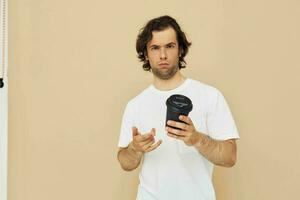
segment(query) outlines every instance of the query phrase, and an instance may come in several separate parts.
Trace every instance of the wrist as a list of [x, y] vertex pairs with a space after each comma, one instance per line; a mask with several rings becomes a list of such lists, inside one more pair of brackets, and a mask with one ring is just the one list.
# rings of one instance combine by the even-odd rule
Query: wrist
[[206, 135], [200, 132], [197, 132], [195, 142], [193, 146], [197, 148], [197, 149], [201, 147], [202, 146], [204, 141], [206, 137]]
[[136, 153], [137, 155], [141, 155], [144, 153], [138, 150], [138, 149], [134, 147], [133, 142], [133, 141], [129, 143], [128, 148], [132, 151]]

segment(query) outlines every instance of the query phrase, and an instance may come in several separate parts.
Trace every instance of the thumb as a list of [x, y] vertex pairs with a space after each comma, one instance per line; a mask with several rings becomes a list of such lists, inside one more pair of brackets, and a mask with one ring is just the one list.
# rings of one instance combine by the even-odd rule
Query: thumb
[[156, 134], [156, 129], [154, 128], [152, 128], [151, 131], [150, 131], [153, 136], [157, 135]]
[[132, 135], [133, 137], [139, 135], [138, 129], [136, 127], [132, 127]]

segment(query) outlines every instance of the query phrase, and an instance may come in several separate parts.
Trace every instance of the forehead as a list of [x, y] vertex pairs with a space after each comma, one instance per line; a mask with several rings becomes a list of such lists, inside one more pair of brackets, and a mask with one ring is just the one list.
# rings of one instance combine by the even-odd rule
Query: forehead
[[148, 43], [148, 45], [164, 45], [172, 42], [177, 43], [176, 33], [174, 29], [170, 27], [167, 28], [161, 31], [153, 31], [152, 34], [152, 38]]

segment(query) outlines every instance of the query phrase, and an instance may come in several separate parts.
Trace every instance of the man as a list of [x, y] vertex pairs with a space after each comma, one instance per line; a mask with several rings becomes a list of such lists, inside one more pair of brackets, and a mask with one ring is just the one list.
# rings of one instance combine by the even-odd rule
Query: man
[[[216, 88], [195, 80], [184, 77], [180, 71], [186, 64], [184, 59], [190, 45], [181, 29], [175, 20], [169, 16], [162, 16], [149, 21], [138, 36], [136, 47], [139, 59], [144, 63], [143, 68], [153, 73], [153, 83], [128, 103], [125, 109], [120, 133], [118, 159], [123, 169], [127, 171], [133, 170], [142, 164], [141, 172], [139, 176], [140, 182], [137, 196], [137, 200], [210, 200], [215, 199], [215, 195], [212, 182], [213, 164], [231, 168], [236, 162], [236, 140], [239, 136], [232, 116], [224, 97]], [[168, 121], [169, 126], [165, 127], [166, 111], [166, 101], [172, 94], [180, 94], [192, 99], [193, 109], [188, 116], [179, 116], [182, 122]]]

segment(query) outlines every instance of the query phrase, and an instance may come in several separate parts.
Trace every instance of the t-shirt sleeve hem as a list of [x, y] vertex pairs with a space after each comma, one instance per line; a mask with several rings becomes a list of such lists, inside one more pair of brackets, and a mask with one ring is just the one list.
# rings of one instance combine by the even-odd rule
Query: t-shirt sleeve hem
[[129, 144], [130, 143], [123, 143], [119, 142], [118, 145], [118, 147], [123, 148], [127, 148]]
[[215, 134], [217, 133], [213, 134], [209, 134], [207, 135], [213, 139], [218, 140], [224, 140], [235, 139], [239, 139], [240, 137], [238, 132], [236, 131], [226, 131], [226, 132]]
[[223, 134], [225, 135], [214, 137], [216, 136], [212, 136], [210, 137], [216, 140], [224, 140], [235, 139], [239, 139], [240, 138], [239, 135], [233, 134], [225, 134], [227, 135]]

